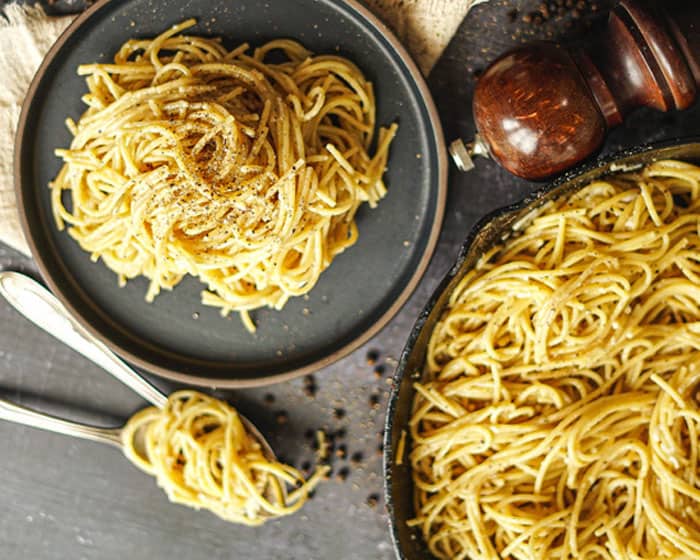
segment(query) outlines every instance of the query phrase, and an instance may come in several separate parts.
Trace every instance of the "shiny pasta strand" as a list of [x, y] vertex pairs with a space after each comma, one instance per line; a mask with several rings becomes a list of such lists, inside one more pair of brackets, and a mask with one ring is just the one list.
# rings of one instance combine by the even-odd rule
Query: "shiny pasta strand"
[[[117, 274], [121, 285], [140, 274], [151, 280], [145, 299], [151, 302], [162, 289], [171, 290], [187, 274], [198, 277], [206, 286], [201, 300], [223, 312], [239, 311], [248, 331], [256, 328], [247, 311], [266, 306], [281, 310], [289, 298], [309, 293], [333, 258], [355, 243], [358, 234], [354, 216], [364, 202], [373, 208], [387, 192], [382, 178], [397, 125], [379, 129], [375, 155], [368, 154], [375, 128], [375, 103], [372, 87], [355, 65], [340, 56], [314, 55], [294, 40], [274, 40], [248, 54], [247, 44], [229, 51], [218, 40], [180, 34], [196, 22], [189, 20], [171, 28], [152, 40], [131, 40], [124, 44], [110, 64], [86, 64], [77, 70], [86, 77], [88, 110], [69, 126], [74, 136], [70, 148], [55, 151], [65, 163], [51, 184], [53, 217], [95, 260], [100, 259]], [[277, 53], [281, 62], [269, 61]]]
[[620, 559], [700, 558], [700, 462], [698, 457], [700, 357], [700, 168], [687, 163], [660, 160], [639, 171], [593, 182], [576, 193], [543, 205], [508, 241], [485, 256], [454, 290], [444, 314], [431, 335], [423, 380], [417, 384], [412, 419], [410, 460], [415, 486], [416, 517], [409, 524], [420, 528], [431, 551], [439, 558], [545, 560], [576, 558], [616, 560]]

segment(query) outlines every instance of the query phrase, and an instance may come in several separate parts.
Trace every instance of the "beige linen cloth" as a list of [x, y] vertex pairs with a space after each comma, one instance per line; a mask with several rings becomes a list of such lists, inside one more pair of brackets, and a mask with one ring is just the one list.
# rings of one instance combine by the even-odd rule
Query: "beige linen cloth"
[[[12, 165], [14, 137], [23, 99], [34, 74], [51, 45], [70, 22], [72, 17], [48, 17], [40, 7], [29, 7], [17, 4], [8, 4], [3, 11], [5, 21], [0, 15], [0, 240], [26, 254], [31, 254], [21, 231], [14, 192]], [[471, 7], [486, 0], [364, 0], [365, 4], [393, 29], [409, 50], [423, 72], [427, 75]]]

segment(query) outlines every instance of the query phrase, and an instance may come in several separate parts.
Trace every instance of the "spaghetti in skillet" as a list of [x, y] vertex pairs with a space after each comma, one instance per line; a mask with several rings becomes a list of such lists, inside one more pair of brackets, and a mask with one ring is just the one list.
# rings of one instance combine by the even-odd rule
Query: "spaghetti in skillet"
[[621, 559], [700, 558], [700, 411], [697, 398], [700, 387], [700, 168], [687, 163], [661, 160], [639, 171], [593, 182], [576, 193], [547, 204], [503, 245], [494, 248], [460, 281], [430, 339], [423, 381], [414, 385], [417, 391], [410, 426], [412, 443], [409, 457], [415, 486], [416, 517], [410, 523], [420, 529], [432, 553], [439, 558], [545, 560], [576, 558], [620, 560]]

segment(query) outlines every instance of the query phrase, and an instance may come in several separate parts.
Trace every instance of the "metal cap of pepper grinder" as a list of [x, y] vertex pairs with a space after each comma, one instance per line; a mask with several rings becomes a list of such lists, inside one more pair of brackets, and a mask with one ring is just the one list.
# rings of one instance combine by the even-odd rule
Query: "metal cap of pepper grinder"
[[465, 172], [472, 170], [475, 166], [473, 156], [491, 157], [490, 156], [488, 147], [479, 134], [476, 134], [472, 141], [466, 143], [460, 138], [453, 141], [449, 146], [449, 152], [453, 160], [460, 171]]

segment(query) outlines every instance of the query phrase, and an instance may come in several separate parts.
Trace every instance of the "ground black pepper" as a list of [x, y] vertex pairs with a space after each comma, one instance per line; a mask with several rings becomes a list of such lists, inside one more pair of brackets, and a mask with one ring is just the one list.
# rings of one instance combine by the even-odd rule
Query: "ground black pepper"
[[343, 467], [338, 470], [338, 471], [335, 476], [337, 480], [342, 481], [343, 481], [347, 480], [348, 476], [349, 476], [350, 472], [348, 467]]
[[308, 375], [304, 377], [304, 384], [303, 391], [306, 396], [310, 398], [314, 398], [318, 391], [318, 387], [316, 383], [315, 379], [313, 375]]
[[342, 408], [335, 408], [333, 414], [335, 418], [339, 420], [344, 418], [346, 415], [346, 411]]
[[369, 350], [366, 357], [367, 363], [369, 365], [373, 365], [378, 361], [379, 357], [379, 352], [376, 350]]
[[[569, 20], [563, 26], [569, 28], [573, 27], [573, 22], [580, 20], [584, 20], [581, 27], [585, 28], [589, 26], [591, 22], [584, 19], [585, 14], [599, 11], [599, 4], [590, 0], [547, 0], [539, 3], [536, 9], [523, 14], [520, 20], [529, 25], [540, 26], [550, 21], [559, 20], [566, 18]], [[516, 24], [518, 17], [518, 10], [512, 9], [505, 13], [510, 23]], [[547, 31], [547, 36], [551, 36], [551, 32]]]
[[356, 451], [358, 452], [353, 453], [350, 460], [353, 464], [357, 465], [361, 463], [362, 463], [364, 456], [362, 452], [360, 451]]
[[334, 434], [334, 438], [339, 439], [344, 439], [347, 435], [347, 430], [344, 428], [339, 428]]
[[315, 398], [318, 389], [319, 388], [315, 385], [304, 386], [303, 391], [306, 396], [310, 398]]

